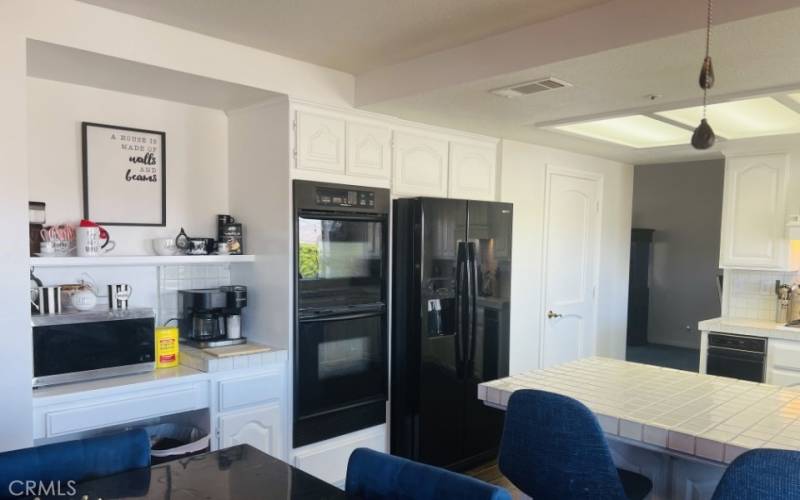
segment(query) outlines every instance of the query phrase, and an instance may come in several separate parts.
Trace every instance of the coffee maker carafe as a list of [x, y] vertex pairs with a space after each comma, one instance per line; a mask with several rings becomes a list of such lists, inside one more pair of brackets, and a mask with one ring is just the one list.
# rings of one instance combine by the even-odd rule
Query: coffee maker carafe
[[246, 339], [242, 336], [241, 321], [241, 309], [247, 305], [247, 287], [238, 285], [206, 289], [180, 290], [178, 296], [178, 306], [180, 315], [179, 326], [181, 341], [190, 345], [201, 348], [218, 347], [246, 343]]

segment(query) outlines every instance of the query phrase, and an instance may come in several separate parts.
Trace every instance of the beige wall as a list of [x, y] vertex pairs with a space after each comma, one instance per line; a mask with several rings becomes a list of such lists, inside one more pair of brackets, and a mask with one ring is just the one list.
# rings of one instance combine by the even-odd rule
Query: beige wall
[[152, 253], [150, 238], [175, 236], [183, 226], [190, 235], [201, 237], [214, 237], [216, 233], [216, 213], [228, 213], [228, 200], [227, 117], [223, 111], [88, 87], [32, 78], [27, 78], [28, 125], [28, 174], [31, 200], [46, 202], [48, 223], [75, 223], [82, 217], [81, 146], [80, 126], [82, 121], [161, 131], [166, 132], [167, 206], [167, 227], [109, 227], [112, 238], [116, 243], [115, 255], [139, 255]]
[[502, 141], [501, 200], [514, 203], [511, 335], [511, 351], [510, 368], [512, 373], [537, 368], [539, 364], [541, 333], [542, 265], [545, 171], [548, 164], [556, 166], [593, 172], [603, 175], [603, 197], [601, 247], [598, 297], [597, 354], [623, 359], [625, 354], [633, 169], [630, 165], [562, 150], [512, 141]]

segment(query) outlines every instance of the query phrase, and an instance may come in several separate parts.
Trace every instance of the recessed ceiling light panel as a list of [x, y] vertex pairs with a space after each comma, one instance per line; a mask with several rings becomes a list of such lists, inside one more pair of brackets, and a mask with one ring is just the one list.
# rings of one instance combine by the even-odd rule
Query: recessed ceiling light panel
[[600, 140], [623, 145], [634, 148], [646, 148], [686, 144], [690, 143], [691, 131], [642, 115], [627, 116], [586, 122], [554, 126], [555, 129]]
[[[800, 115], [776, 100], [768, 97], [757, 98], [714, 104], [707, 107], [707, 116], [717, 135], [729, 139], [739, 139], [775, 135], [800, 133]], [[702, 106], [657, 112], [656, 114], [677, 122], [692, 126], [700, 121], [702, 117]]]

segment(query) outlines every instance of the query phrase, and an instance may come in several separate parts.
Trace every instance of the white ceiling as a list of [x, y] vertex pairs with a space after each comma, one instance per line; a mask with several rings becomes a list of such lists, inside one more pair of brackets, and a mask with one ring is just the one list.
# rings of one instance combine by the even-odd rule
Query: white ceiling
[[[506, 138], [558, 147], [633, 163], [650, 163], [670, 160], [717, 156], [726, 143], [720, 142], [713, 150], [702, 153], [692, 150], [688, 145], [647, 150], [638, 150], [580, 138], [533, 126], [597, 116], [602, 117], [699, 104], [702, 94], [696, 82], [703, 55], [704, 31], [694, 31], [683, 34], [563, 61], [523, 71], [382, 102], [368, 106], [370, 110], [387, 113], [404, 118]], [[709, 94], [712, 101], [725, 96], [761, 93], [774, 87], [800, 89], [800, 29], [800, 8], [724, 24], [715, 29], [712, 48], [717, 84]], [[549, 75], [572, 82], [574, 87], [536, 94], [518, 99], [507, 99], [490, 94], [488, 90]], [[645, 96], [659, 94], [659, 100], [651, 101]]]
[[526, 25], [562, 16], [581, 9], [605, 3], [610, 0], [280, 0], [80, 0], [85, 2], [294, 58], [355, 74], [453, 47]]

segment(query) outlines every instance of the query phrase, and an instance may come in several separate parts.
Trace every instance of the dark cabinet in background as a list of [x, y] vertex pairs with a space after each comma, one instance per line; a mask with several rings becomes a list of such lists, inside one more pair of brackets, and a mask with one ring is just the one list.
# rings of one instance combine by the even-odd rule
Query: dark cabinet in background
[[648, 317], [649, 311], [649, 285], [651, 270], [652, 248], [654, 229], [633, 228], [631, 235], [630, 267], [629, 280], [627, 339], [627, 346], [638, 346], [647, 344]]

